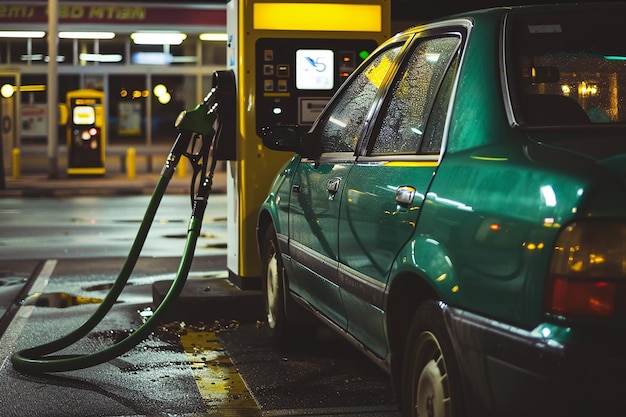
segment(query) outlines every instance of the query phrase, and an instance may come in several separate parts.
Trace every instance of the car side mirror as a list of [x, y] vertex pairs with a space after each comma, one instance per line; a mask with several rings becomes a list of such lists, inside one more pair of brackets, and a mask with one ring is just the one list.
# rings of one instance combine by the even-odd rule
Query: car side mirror
[[307, 127], [296, 125], [277, 125], [262, 128], [262, 143], [268, 148], [273, 150], [294, 152], [300, 154], [305, 157], [313, 157], [319, 152], [315, 152], [316, 148], [315, 144], [317, 143], [309, 133]]
[[262, 128], [262, 143], [268, 148], [273, 150], [299, 152], [301, 142], [298, 133], [299, 125], [276, 125], [274, 126], [267, 126]]

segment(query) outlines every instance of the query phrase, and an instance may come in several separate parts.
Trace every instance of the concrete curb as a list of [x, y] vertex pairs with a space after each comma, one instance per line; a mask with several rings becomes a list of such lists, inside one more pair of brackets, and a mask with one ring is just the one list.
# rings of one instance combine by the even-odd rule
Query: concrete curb
[[[200, 320], [207, 324], [224, 319], [232, 319], [244, 323], [252, 323], [263, 320], [263, 301], [262, 292], [258, 290], [241, 290], [226, 278], [205, 278], [201, 279], [188, 279], [179, 297], [174, 301], [166, 315], [166, 320], [184, 321], [188, 323], [194, 323]], [[164, 299], [173, 281], [169, 280], [155, 282], [152, 287], [153, 295], [153, 302], [156, 306]]]

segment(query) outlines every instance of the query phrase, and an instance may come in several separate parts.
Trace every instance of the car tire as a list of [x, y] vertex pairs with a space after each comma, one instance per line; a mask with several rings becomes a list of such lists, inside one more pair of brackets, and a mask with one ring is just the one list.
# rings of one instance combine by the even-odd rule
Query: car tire
[[266, 231], [262, 246], [263, 283], [263, 290], [265, 309], [265, 316], [271, 344], [276, 348], [284, 350], [304, 346], [313, 339], [316, 333], [315, 327], [306, 323], [295, 323], [289, 319], [286, 308], [288, 302], [285, 298], [288, 291], [287, 282], [287, 276], [283, 264], [274, 227], [270, 225]]
[[436, 302], [431, 300], [423, 303], [418, 309], [411, 324], [406, 344], [403, 365], [403, 383], [401, 389], [401, 404], [403, 415], [413, 417], [421, 416], [438, 417], [459, 417], [463, 415], [463, 401], [458, 368], [450, 340], [445, 325], [442, 311]]

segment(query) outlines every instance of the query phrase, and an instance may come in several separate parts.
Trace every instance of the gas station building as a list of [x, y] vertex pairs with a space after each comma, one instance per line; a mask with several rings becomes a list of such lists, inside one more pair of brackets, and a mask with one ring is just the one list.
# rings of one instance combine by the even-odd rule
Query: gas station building
[[[213, 71], [226, 69], [226, 10], [223, 4], [199, 5], [117, 2], [58, 2], [58, 103], [65, 103], [68, 92], [82, 89], [103, 90], [105, 99], [104, 114], [107, 124], [107, 149], [146, 148], [158, 145], [168, 148], [175, 136], [174, 120], [180, 111], [198, 103], [210, 88]], [[2, 140], [5, 158], [13, 147], [46, 154], [47, 138], [47, 67], [48, 1], [9, 1], [0, 4], [0, 80], [2, 111]], [[62, 150], [65, 146], [66, 128], [59, 125], [59, 143]]]

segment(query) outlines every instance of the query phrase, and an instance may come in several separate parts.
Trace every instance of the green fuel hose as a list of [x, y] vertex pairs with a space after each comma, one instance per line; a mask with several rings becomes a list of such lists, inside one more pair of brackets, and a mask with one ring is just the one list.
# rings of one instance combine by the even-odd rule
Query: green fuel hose
[[[187, 232], [187, 238], [176, 276], [166, 295], [149, 319], [136, 330], [125, 338], [109, 347], [96, 353], [80, 355], [50, 355], [68, 347], [84, 337], [100, 323], [118, 299], [136, 265], [164, 194], [176, 168], [177, 163], [189, 144], [189, 140], [182, 140], [180, 132], [157, 183], [132, 246], [115, 282], [102, 302], [95, 311], [80, 327], [57, 340], [13, 353], [10, 360], [15, 370], [24, 373], [34, 374], [52, 372], [71, 371], [95, 366], [113, 359], [125, 353], [137, 345], [154, 331], [174, 299], [178, 297], [184, 286], [190, 269], [213, 181], [213, 175], [215, 168], [215, 158], [212, 158], [210, 171], [199, 186], [193, 201], [192, 213]], [[216, 117], [213, 113], [217, 106], [212, 106], [208, 112], [203, 111], [207, 123], [211, 126]], [[202, 149], [208, 154], [212, 146], [204, 145]], [[209, 128], [206, 133], [211, 134], [216, 132]]]
[[[55, 357], [47, 356], [73, 344], [86, 335], [104, 318], [118, 298], [126, 284], [135, 266], [160, 203], [170, 179], [162, 175], [154, 190], [140, 227], [126, 260], [114, 284], [105, 298], [94, 313], [83, 325], [60, 339], [38, 346], [19, 351], [12, 355], [11, 362], [17, 371], [25, 373], [40, 373], [66, 371], [81, 369], [97, 365], [113, 359], [123, 354], [133, 348], [150, 334], [154, 330], [172, 302], [180, 293], [186, 281], [192, 263], [197, 240], [199, 236], [207, 198], [201, 197], [194, 200], [194, 213], [190, 221], [184, 253], [180, 262], [176, 277], [164, 299], [149, 319], [140, 327], [124, 339], [104, 350], [91, 354], [72, 356], [61, 356]], [[210, 188], [210, 183], [203, 186]]]
[[[11, 361], [15, 370], [23, 373], [34, 374], [78, 370], [104, 363], [125, 353], [137, 345], [154, 331], [174, 300], [178, 297], [184, 286], [193, 260], [197, 240], [200, 234], [203, 217], [211, 190], [216, 162], [215, 151], [218, 147], [223, 125], [218, 116], [218, 102], [222, 101], [228, 104], [227, 109], [234, 114], [233, 101], [228, 99], [234, 93], [234, 73], [227, 71], [216, 71], [213, 78], [214, 87], [199, 105], [189, 112], [182, 112], [176, 122], [179, 133], [160, 175], [137, 233], [125, 262], [108, 294], [96, 310], [79, 328], [56, 340], [37, 346], [18, 351], [11, 356]], [[192, 213], [189, 224], [186, 243], [176, 276], [166, 295], [154, 312], [139, 328], [122, 340], [105, 349], [92, 354], [72, 355], [50, 355], [70, 346], [80, 340], [98, 325], [114, 305], [125, 286], [136, 264], [159, 206], [180, 159], [183, 155], [187, 156], [195, 167], [197, 174], [202, 168], [202, 173], [206, 175], [208, 157], [212, 154], [209, 172], [198, 187], [192, 202]], [[183, 136], [183, 132], [190, 133], [197, 138], [199, 134], [203, 139], [199, 153], [193, 156], [186, 152], [191, 140]], [[224, 111], [223, 118], [230, 121], [233, 129], [235, 123], [228, 117], [229, 111]], [[217, 120], [217, 132], [213, 127]], [[217, 89], [221, 81], [222, 88]], [[200, 159], [205, 163], [201, 166]]]
[[21, 372], [30, 373], [55, 372], [66, 370], [74, 370], [90, 366], [116, 357], [129, 342], [127, 340], [134, 336], [137, 331], [119, 343], [104, 351], [97, 354], [68, 358], [52, 359], [43, 357], [71, 345], [89, 333], [106, 315], [116, 301], [126, 284], [134, 268], [161, 200], [169, 181], [162, 176], [156, 186], [138, 232], [123, 266], [114, 284], [105, 298], [90, 318], [81, 326], [72, 332], [61, 338], [51, 342], [14, 353], [11, 358], [12, 363], [15, 369]]

